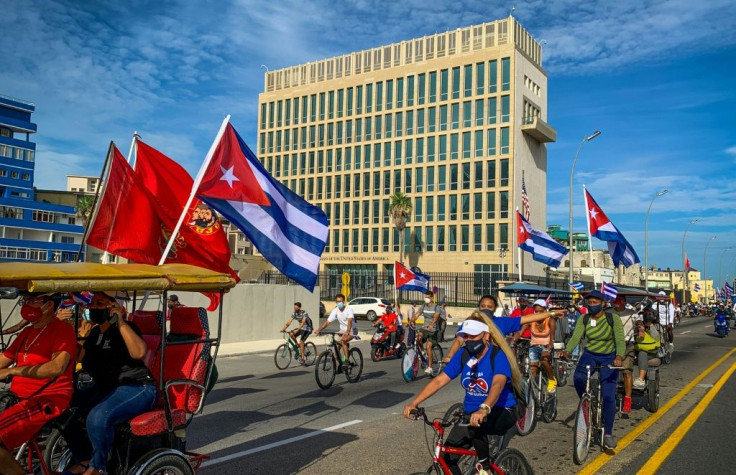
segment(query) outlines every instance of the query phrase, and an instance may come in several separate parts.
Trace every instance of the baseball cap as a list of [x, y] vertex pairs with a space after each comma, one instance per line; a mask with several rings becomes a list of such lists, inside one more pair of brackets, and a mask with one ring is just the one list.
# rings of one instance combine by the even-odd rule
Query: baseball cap
[[588, 298], [595, 298], [599, 299], [603, 301], [607, 300], [607, 298], [604, 294], [597, 290], [592, 290], [585, 296], [586, 300]]
[[533, 306], [540, 306], [544, 308], [547, 308], [547, 303], [545, 299], [538, 299], [534, 301]]
[[488, 326], [484, 323], [478, 321], [472, 320], [466, 320], [460, 327], [457, 333], [462, 334], [473, 336], [477, 335], [483, 332], [488, 332], [489, 330]]
[[172, 294], [168, 296], [168, 300], [172, 301], [177, 302], [179, 301], [178, 296], [176, 294]]

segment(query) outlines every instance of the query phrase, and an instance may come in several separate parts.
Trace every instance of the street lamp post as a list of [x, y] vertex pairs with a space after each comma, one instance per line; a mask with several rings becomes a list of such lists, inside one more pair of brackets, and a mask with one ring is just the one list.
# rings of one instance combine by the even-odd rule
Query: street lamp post
[[569, 208], [569, 282], [573, 282], [573, 256], [574, 252], [573, 247], [573, 177], [575, 165], [582, 147], [584, 143], [592, 140], [602, 133], [597, 130], [590, 135], [583, 138], [576, 152], [570, 172]]
[[648, 279], [648, 218], [653, 204], [656, 198], [664, 195], [669, 191], [665, 188], [664, 190], [657, 192], [651, 201], [646, 214], [645, 219], [645, 292], [649, 292]]
[[707, 277], [707, 251], [709, 246], [711, 242], [717, 238], [715, 234], [707, 241], [704, 252], [703, 274], [704, 288], [704, 298], [706, 304], [708, 300]]
[[719, 261], [719, 275], [718, 282], [720, 286], [720, 284], [722, 277], [722, 266], [723, 258], [726, 252], [732, 249], [731, 247], [726, 247], [728, 248], [724, 249], [721, 255], [721, 257]]
[[682, 245], [682, 251], [681, 249], [683, 268], [684, 272], [683, 277], [683, 282], [682, 299], [681, 303], [685, 304], [686, 294], [686, 288], [688, 281], [689, 271], [686, 267], [685, 244], [685, 238], [688, 231], [691, 226], [699, 221], [699, 217], [690, 221], [685, 230], [683, 234]]

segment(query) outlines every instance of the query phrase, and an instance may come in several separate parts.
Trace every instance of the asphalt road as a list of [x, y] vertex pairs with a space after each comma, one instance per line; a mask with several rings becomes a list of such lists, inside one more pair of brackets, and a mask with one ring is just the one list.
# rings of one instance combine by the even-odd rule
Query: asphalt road
[[[359, 473], [367, 474], [408, 473], [425, 470], [432, 460], [426, 444], [432, 434], [419, 422], [407, 421], [400, 415], [403, 407], [429, 380], [423, 377], [412, 383], [405, 383], [401, 377], [399, 360], [393, 359], [374, 363], [369, 359], [367, 341], [357, 343], [364, 356], [363, 375], [358, 383], [349, 384], [343, 375], [338, 375], [332, 388], [323, 392], [316, 385], [313, 368], [295, 366], [280, 372], [273, 364], [273, 352], [219, 359], [220, 380], [208, 399], [204, 413], [196, 417], [188, 431], [188, 449], [211, 454], [212, 458], [200, 472], [204, 474]], [[702, 371], [734, 346], [736, 332], [724, 340], [711, 336], [713, 326], [708, 319], [696, 317], [676, 327], [676, 353], [672, 364], [662, 369], [661, 390], [662, 406]], [[525, 454], [537, 473], [570, 473], [580, 469], [572, 461], [572, 416], [578, 400], [573, 388], [569, 385], [558, 389], [559, 407], [558, 419], [549, 424], [539, 422], [534, 432], [526, 437], [515, 437], [509, 444]], [[707, 377], [627, 448], [612, 458], [598, 473], [633, 473], [647, 463], [652, 454], [736, 358], [732, 357]], [[690, 458], [694, 452], [704, 457], [691, 468], [715, 467], [714, 473], [720, 473], [719, 466], [706, 449], [725, 437], [733, 438], [727, 427], [734, 427], [736, 414], [727, 407], [736, 390], [736, 383], [730, 381], [659, 473], [670, 473], [681, 467], [678, 457]], [[463, 392], [458, 383], [454, 382], [425, 403], [430, 414], [439, 418], [451, 404], [462, 400]], [[636, 401], [630, 418], [616, 420], [615, 433], [620, 438], [650, 415]], [[726, 460], [734, 444], [720, 446]], [[599, 452], [594, 449], [587, 461], [593, 461]], [[370, 324], [360, 320], [359, 327], [364, 331]], [[325, 338], [314, 338], [321, 350]], [[690, 443], [688, 437], [696, 439], [701, 445]]]

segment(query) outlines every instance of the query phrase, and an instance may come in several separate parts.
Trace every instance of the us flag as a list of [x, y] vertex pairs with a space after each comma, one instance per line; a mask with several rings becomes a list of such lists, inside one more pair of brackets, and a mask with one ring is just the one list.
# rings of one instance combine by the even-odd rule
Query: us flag
[[524, 218], [528, 221], [530, 221], [530, 208], [529, 201], [525, 184], [524, 176], [522, 176], [522, 191], [521, 196], [523, 212]]

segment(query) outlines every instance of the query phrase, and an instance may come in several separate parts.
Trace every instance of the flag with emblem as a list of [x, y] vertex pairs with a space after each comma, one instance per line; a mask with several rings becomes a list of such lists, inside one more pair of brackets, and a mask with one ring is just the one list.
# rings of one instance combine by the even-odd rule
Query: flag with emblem
[[559, 267], [564, 256], [569, 252], [564, 246], [558, 243], [546, 233], [540, 230], [533, 228], [517, 209], [517, 239], [518, 245], [521, 249], [531, 253], [533, 260], [543, 263], [551, 267], [555, 268]]
[[218, 211], [246, 235], [262, 255], [285, 275], [312, 292], [316, 283], [320, 259], [325, 247], [328, 236], [328, 224], [326, 216], [322, 209], [309, 203], [272, 177], [227, 120], [224, 125], [197, 177], [197, 196]]
[[626, 267], [641, 262], [633, 247], [605, 214], [584, 186], [584, 191], [586, 210], [589, 226], [589, 233], [599, 239], [607, 242], [610, 255], [615, 266], [622, 264]]
[[618, 294], [618, 289], [613, 284], [603, 281], [601, 285], [601, 292], [610, 300], [615, 300]]
[[394, 267], [394, 276], [395, 286], [397, 290], [416, 291], [427, 292], [430, 276], [410, 269], [396, 261]]

